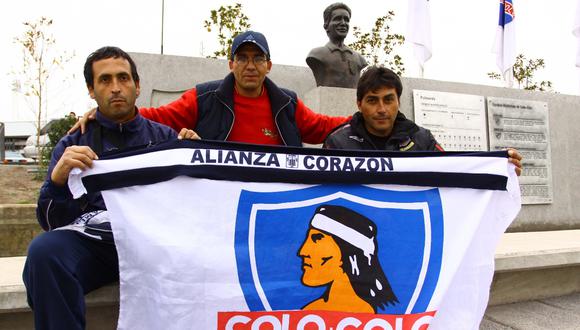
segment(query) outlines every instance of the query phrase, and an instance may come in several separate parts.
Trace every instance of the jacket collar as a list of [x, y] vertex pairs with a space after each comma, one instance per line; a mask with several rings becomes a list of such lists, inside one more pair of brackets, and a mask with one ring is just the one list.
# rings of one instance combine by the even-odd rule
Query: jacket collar
[[[279, 88], [272, 80], [265, 76], [264, 84], [264, 88], [265, 87], [270, 100], [272, 112], [275, 114], [290, 101], [291, 98]], [[233, 73], [229, 73], [223, 80], [217, 89], [216, 92], [220, 99], [232, 109], [234, 109], [233, 99], [234, 99], [235, 78]]]
[[136, 114], [134, 118], [126, 122], [122, 123], [116, 123], [105, 117], [97, 108], [96, 119], [102, 126], [108, 129], [122, 132], [126, 131], [133, 132], [138, 131], [142, 126], [144, 119], [139, 113], [138, 109], [139, 108], [135, 107], [135, 112]]
[[329, 49], [330, 52], [337, 51], [344, 52], [348, 52], [352, 54], [354, 54], [353, 53], [352, 49], [351, 49], [345, 45], [344, 45], [341, 47], [339, 47], [335, 44], [329, 41], [325, 46]]
[[229, 107], [233, 110], [234, 108], [233, 100], [234, 98], [234, 94], [235, 78], [233, 73], [229, 73], [223, 80], [216, 90], [216, 94], [221, 100], [223, 102]]
[[[388, 138], [391, 141], [396, 142], [400, 142], [408, 140], [412, 134], [419, 130], [419, 127], [412, 121], [406, 118], [404, 114], [399, 111], [395, 120], [391, 134]], [[357, 134], [367, 140], [370, 140], [369, 134], [366, 129], [364, 123], [364, 119], [360, 111], [354, 114], [351, 120], [351, 124]]]

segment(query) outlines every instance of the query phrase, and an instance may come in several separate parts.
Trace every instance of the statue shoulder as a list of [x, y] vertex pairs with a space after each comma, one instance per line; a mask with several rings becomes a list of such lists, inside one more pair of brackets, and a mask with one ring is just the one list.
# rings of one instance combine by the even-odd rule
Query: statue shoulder
[[367, 66], [368, 64], [364, 56], [363, 56], [359, 53], [353, 50], [353, 53], [356, 54], [356, 57], [361, 66], [361, 69]]
[[329, 53], [328, 48], [324, 46], [320, 47], [317, 47], [312, 49], [309, 53], [306, 59], [311, 58], [320, 60], [324, 57]]

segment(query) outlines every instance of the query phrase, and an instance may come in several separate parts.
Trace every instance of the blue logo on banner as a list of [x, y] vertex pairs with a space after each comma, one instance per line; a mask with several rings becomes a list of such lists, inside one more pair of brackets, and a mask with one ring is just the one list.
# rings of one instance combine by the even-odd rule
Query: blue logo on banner
[[[435, 289], [441, 268], [443, 237], [443, 219], [439, 189], [411, 191], [396, 191], [349, 185], [322, 185], [309, 188], [283, 192], [260, 192], [242, 191], [238, 207], [235, 238], [235, 251], [239, 281], [250, 311], [279, 310], [298, 310], [328, 294], [329, 285], [305, 285], [305, 257], [300, 253], [309, 238], [307, 234], [312, 229], [311, 220], [321, 205], [330, 205], [349, 210], [370, 220], [376, 227], [375, 243], [381, 268], [396, 298], [396, 302], [375, 309], [377, 313], [390, 314], [404, 314], [425, 312]], [[361, 246], [369, 242], [364, 237], [350, 231], [354, 236], [347, 240]]]

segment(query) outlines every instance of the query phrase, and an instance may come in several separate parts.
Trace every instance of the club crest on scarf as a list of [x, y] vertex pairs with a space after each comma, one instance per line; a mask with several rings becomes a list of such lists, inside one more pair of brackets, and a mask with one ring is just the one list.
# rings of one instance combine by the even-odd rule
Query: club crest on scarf
[[[362, 312], [371, 315], [389, 315], [414, 314], [416, 319], [422, 315], [433, 315], [434, 311], [427, 310], [440, 273], [443, 239], [443, 221], [439, 191], [435, 189], [411, 191], [382, 190], [364, 186], [321, 185], [292, 191], [274, 193], [242, 191], [238, 205], [235, 240], [235, 249], [238, 277], [249, 311], [257, 316], [269, 311], [295, 311], [295, 316], [308, 311], [336, 312], [339, 316]], [[236, 317], [231, 313], [220, 313], [220, 323], [227, 322], [227, 317]], [[245, 324], [250, 325], [250, 317]], [[324, 313], [318, 315], [324, 319]]]

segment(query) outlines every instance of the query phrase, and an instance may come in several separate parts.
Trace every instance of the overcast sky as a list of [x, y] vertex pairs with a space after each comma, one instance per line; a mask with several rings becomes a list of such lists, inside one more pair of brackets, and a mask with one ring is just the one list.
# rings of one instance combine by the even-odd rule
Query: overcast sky
[[[81, 114], [94, 103], [88, 98], [82, 75], [82, 65], [90, 52], [104, 45], [116, 45], [129, 52], [159, 53], [161, 40], [161, 0], [22, 0], [5, 2], [0, 15], [0, 43], [3, 53], [0, 65], [0, 121], [31, 120], [31, 112], [23, 97], [11, 91], [13, 78], [9, 73], [22, 66], [21, 50], [12, 40], [24, 30], [22, 22], [35, 20], [42, 15], [54, 19], [53, 30], [58, 49], [77, 54], [66, 67], [69, 75], [76, 75], [64, 82], [60, 76], [50, 82], [49, 118], [59, 117], [71, 111]], [[424, 78], [467, 83], [501, 86], [501, 82], [490, 80], [485, 73], [498, 70], [495, 64], [495, 56], [491, 51], [498, 20], [499, 0], [473, 0], [467, 1], [431, 0], [433, 57], [425, 65]], [[579, 70], [574, 66], [577, 42], [572, 32], [577, 2], [573, 0], [548, 1], [542, 0], [514, 0], [517, 46], [517, 51], [529, 57], [545, 59], [547, 68], [538, 73], [537, 78], [552, 81], [556, 91], [565, 94], [579, 95]], [[268, 39], [274, 65], [279, 64], [306, 66], [305, 58], [310, 49], [324, 44], [327, 40], [322, 24], [322, 13], [325, 7], [334, 1], [315, 0], [286, 2], [259, 0], [240, 0], [254, 30], [264, 33]], [[165, 0], [164, 54], [191, 56], [209, 55], [217, 47], [215, 34], [206, 32], [202, 22], [209, 17], [210, 10], [235, 1], [218, 1]], [[407, 0], [372, 1], [343, 1], [352, 8], [351, 32], [354, 25], [366, 30], [371, 28], [376, 18], [394, 10], [393, 32], [405, 34], [407, 23]], [[419, 71], [411, 52], [410, 44], [406, 44], [400, 51], [406, 64], [406, 76], [417, 77]], [[353, 40], [350, 32], [346, 42]]]

